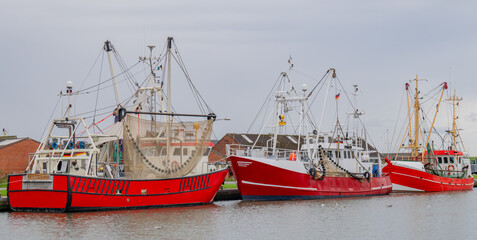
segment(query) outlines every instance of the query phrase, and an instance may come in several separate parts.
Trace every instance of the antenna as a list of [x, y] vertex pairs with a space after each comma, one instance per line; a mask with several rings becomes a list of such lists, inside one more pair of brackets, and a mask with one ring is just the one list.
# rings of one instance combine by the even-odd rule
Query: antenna
[[72, 110], [71, 97], [72, 95], [76, 95], [78, 93], [73, 93], [72, 88], [73, 90], [73, 83], [72, 81], [68, 81], [66, 84], [66, 93], [63, 93], [61, 90], [59, 95], [62, 96], [67, 96], [68, 98], [66, 109], [64, 115], [65, 117], [70, 118], [71, 116], [71, 108]]
[[346, 115], [352, 115], [354, 119], [353, 121], [353, 125], [355, 137], [356, 144], [358, 145], [358, 139], [359, 141], [358, 132], [359, 134], [358, 125], [358, 120], [360, 117], [360, 116], [364, 115], [364, 113], [359, 111], [358, 109], [357, 98], [359, 90], [358, 86], [359, 85], [356, 84], [352, 85], [355, 91], [351, 94], [354, 96], [354, 106], [353, 113], [349, 113]]

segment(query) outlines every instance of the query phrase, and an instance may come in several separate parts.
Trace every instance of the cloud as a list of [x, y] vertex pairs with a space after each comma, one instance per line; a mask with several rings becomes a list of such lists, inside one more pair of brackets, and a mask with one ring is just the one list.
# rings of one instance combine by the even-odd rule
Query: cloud
[[[318, 78], [330, 67], [335, 67], [345, 87], [358, 83], [363, 92], [359, 98], [359, 105], [366, 113], [365, 118], [375, 140], [393, 131], [403, 92], [404, 83], [418, 74], [429, 81], [428, 86], [434, 86], [446, 80], [464, 97], [470, 99], [477, 87], [477, 73], [474, 69], [477, 52], [477, 32], [473, 31], [477, 18], [474, 12], [477, 6], [476, 2], [420, 1], [296, 1], [292, 4], [288, 1], [147, 1], [62, 1], [58, 0], [34, 1], [18, 1], [6, 0], [0, 9], [0, 30], [2, 34], [0, 41], [0, 89], [0, 110], [15, 114], [1, 114], [0, 129], [6, 127], [12, 134], [39, 138], [57, 100], [57, 94], [68, 80], [74, 81], [76, 87], [82, 84], [106, 38], [113, 41], [127, 65], [137, 63], [137, 57], [147, 53], [146, 45], [153, 44], [162, 47], [167, 36], [174, 36], [193, 80], [209, 104], [218, 114], [233, 120], [217, 123], [216, 134], [219, 138], [227, 132], [243, 132], [247, 130], [260, 106], [279, 73], [288, 69], [287, 58], [292, 55], [297, 70]], [[471, 109], [462, 110], [465, 121], [474, 122], [477, 118]], [[295, 74], [291, 76], [298, 86], [304, 81], [313, 87], [315, 82]], [[94, 105], [94, 97], [77, 104], [88, 106]], [[473, 140], [467, 146], [477, 145]], [[318, 115], [321, 110], [313, 110]]]
[[467, 114], [465, 118], [466, 121], [475, 122], [477, 122], [477, 114], [476, 112], [472, 112], [468, 114]]

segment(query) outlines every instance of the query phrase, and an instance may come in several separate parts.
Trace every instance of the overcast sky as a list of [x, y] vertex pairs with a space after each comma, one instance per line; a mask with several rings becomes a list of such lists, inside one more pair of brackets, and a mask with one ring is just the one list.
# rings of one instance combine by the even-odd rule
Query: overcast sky
[[[65, 82], [71, 80], [77, 88], [83, 83], [105, 40], [112, 40], [126, 64], [132, 65], [138, 61], [138, 56], [146, 54], [146, 45], [163, 46], [168, 35], [174, 37], [193, 80], [208, 103], [220, 118], [231, 118], [231, 121], [217, 121], [214, 134], [220, 139], [226, 132], [246, 132], [279, 73], [288, 69], [287, 58], [292, 55], [295, 69], [319, 79], [329, 67], [334, 67], [344, 85], [358, 84], [360, 88], [359, 107], [366, 112], [365, 120], [373, 141], [385, 153], [394, 128], [406, 81], [418, 75], [428, 80], [422, 87], [430, 89], [445, 81], [464, 99], [459, 112], [459, 123], [467, 150], [473, 155], [477, 155], [477, 97], [475, 93], [477, 86], [477, 18], [475, 1], [335, 1], [159, 1], [71, 1], [57, 0], [33, 1], [3, 0], [0, 6], [0, 129], [5, 128], [10, 134], [39, 140]], [[315, 82], [297, 76], [297, 83], [305, 81], [311, 86]]]

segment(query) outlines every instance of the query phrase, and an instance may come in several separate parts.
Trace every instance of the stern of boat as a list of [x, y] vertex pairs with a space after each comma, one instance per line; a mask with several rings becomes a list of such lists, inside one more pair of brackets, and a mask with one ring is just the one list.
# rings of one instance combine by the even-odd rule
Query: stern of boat
[[8, 175], [8, 181], [7, 190], [9, 205], [13, 211], [31, 211], [54, 212], [64, 212], [67, 207], [68, 196], [67, 189], [67, 176], [37, 173], [31, 174]]

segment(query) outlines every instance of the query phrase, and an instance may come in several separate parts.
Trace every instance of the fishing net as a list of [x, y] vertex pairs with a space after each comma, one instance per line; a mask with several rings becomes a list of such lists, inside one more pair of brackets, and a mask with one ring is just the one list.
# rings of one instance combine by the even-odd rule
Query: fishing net
[[135, 115], [128, 115], [123, 121], [123, 141], [125, 165], [125, 174], [127, 178], [138, 179], [153, 179], [162, 178], [181, 177], [187, 174], [194, 169], [206, 151], [209, 144], [212, 131], [213, 120], [208, 120], [193, 122], [175, 122], [169, 123], [150, 120], [139, 118]]
[[339, 163], [332, 159], [332, 157], [328, 154], [329, 152], [328, 151], [324, 151], [320, 146], [318, 150], [319, 152], [319, 160], [317, 164], [317, 166], [321, 166], [326, 169], [325, 171], [326, 176], [333, 177], [355, 177], [354, 175], [345, 169], [340, 166]]

